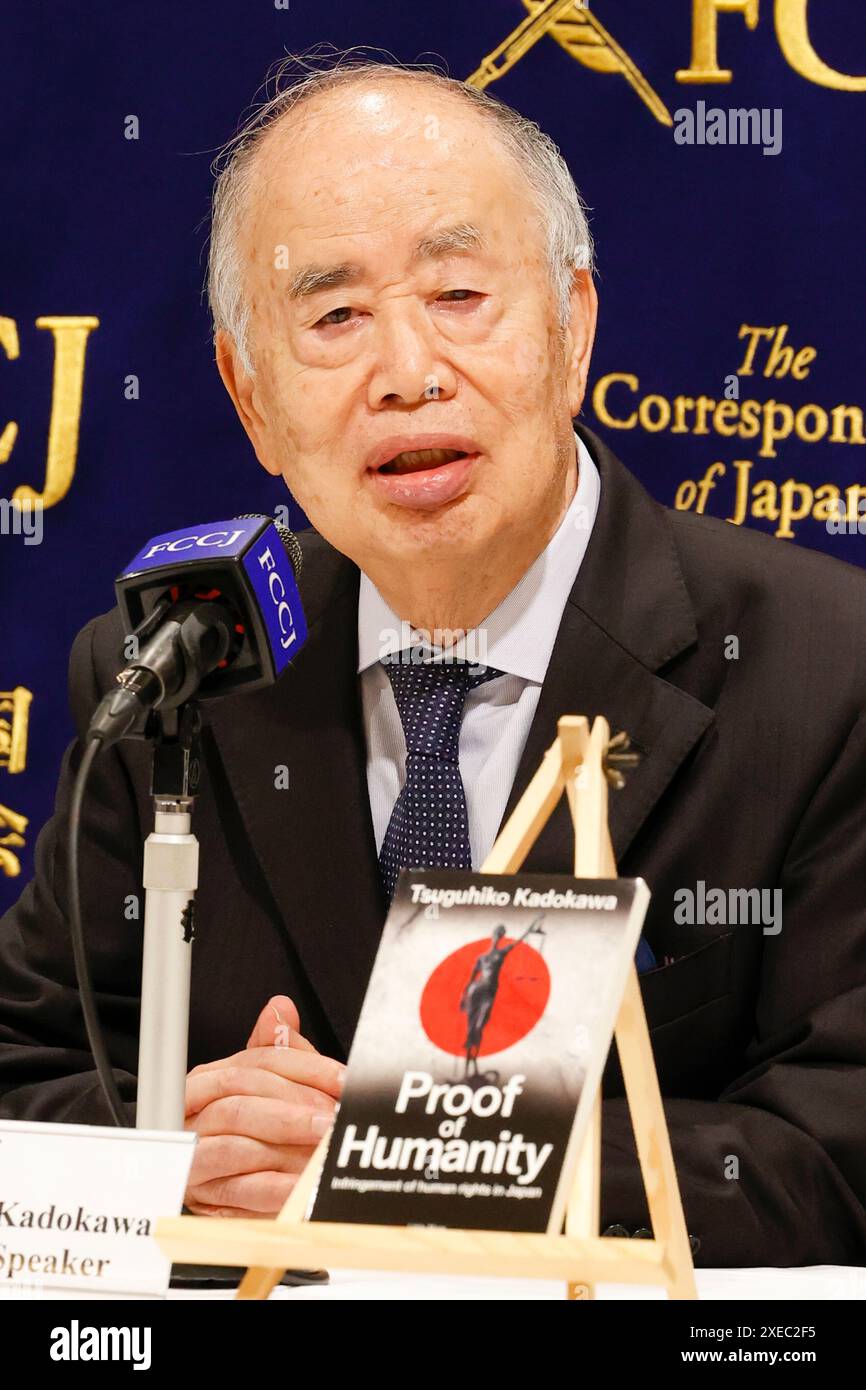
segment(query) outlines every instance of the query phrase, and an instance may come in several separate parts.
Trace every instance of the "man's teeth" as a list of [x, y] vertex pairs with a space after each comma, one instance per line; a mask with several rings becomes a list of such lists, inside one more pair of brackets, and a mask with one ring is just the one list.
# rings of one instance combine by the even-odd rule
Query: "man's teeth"
[[419, 470], [451, 462], [466, 455], [463, 451], [452, 449], [442, 448], [402, 452], [382, 467], [381, 471], [399, 473]]

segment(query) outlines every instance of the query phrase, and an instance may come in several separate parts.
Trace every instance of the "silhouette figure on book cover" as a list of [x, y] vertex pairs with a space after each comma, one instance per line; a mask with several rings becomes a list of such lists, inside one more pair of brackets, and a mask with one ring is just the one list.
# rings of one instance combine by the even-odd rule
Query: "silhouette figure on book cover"
[[506, 933], [506, 927], [501, 924], [496, 926], [492, 934], [490, 948], [477, 957], [460, 1001], [460, 1010], [466, 1014], [467, 1028], [464, 1046], [465, 1059], [464, 1076], [476, 1075], [478, 1070], [477, 1061], [481, 1048], [483, 1033], [490, 1017], [499, 987], [501, 972], [508, 954], [532, 932], [539, 931], [545, 914], [541, 914], [532, 921], [520, 937], [502, 948], [498, 944]]

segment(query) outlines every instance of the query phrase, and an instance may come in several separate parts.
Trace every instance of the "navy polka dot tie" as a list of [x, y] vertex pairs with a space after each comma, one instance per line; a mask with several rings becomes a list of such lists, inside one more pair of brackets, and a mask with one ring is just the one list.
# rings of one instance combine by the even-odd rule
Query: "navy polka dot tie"
[[382, 662], [390, 679], [406, 742], [406, 779], [392, 812], [379, 855], [380, 876], [388, 902], [392, 896], [401, 868], [472, 869], [466, 797], [458, 763], [459, 736], [465, 700], [470, 690], [503, 674], [500, 670], [459, 662], [437, 664], [392, 660]]

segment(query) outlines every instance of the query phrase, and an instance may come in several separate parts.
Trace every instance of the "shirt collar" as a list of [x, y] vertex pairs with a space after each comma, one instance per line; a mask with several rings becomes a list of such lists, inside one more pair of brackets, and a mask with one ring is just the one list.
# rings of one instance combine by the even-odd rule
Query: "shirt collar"
[[[505, 598], [487, 619], [448, 650], [451, 659], [463, 659], [489, 666], [538, 684], [543, 683], [567, 598], [575, 582], [595, 520], [600, 496], [600, 478], [595, 464], [581, 438], [575, 433], [578, 464], [578, 483], [573, 500], [551, 541]], [[388, 655], [417, 645], [412, 627], [396, 615], [363, 571], [360, 579], [358, 617], [359, 674]]]

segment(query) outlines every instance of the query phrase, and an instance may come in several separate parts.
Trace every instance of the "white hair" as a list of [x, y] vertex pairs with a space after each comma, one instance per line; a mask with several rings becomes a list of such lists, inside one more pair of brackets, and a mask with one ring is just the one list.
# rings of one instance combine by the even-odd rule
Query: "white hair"
[[224, 330], [233, 340], [244, 368], [250, 376], [254, 371], [249, 342], [250, 307], [245, 292], [238, 233], [247, 204], [254, 168], [254, 157], [264, 133], [303, 102], [359, 83], [398, 80], [424, 84], [435, 90], [452, 94], [490, 123], [491, 129], [524, 177], [546, 233], [546, 249], [560, 332], [568, 321], [574, 270], [593, 270], [593, 245], [585, 206], [558, 146], [538, 125], [500, 101], [429, 66], [376, 61], [357, 57], [358, 49], [329, 55], [327, 67], [315, 66], [322, 54], [291, 55], [280, 63], [272, 75], [275, 94], [259, 104], [213, 161], [214, 182], [207, 285], [214, 332]]

